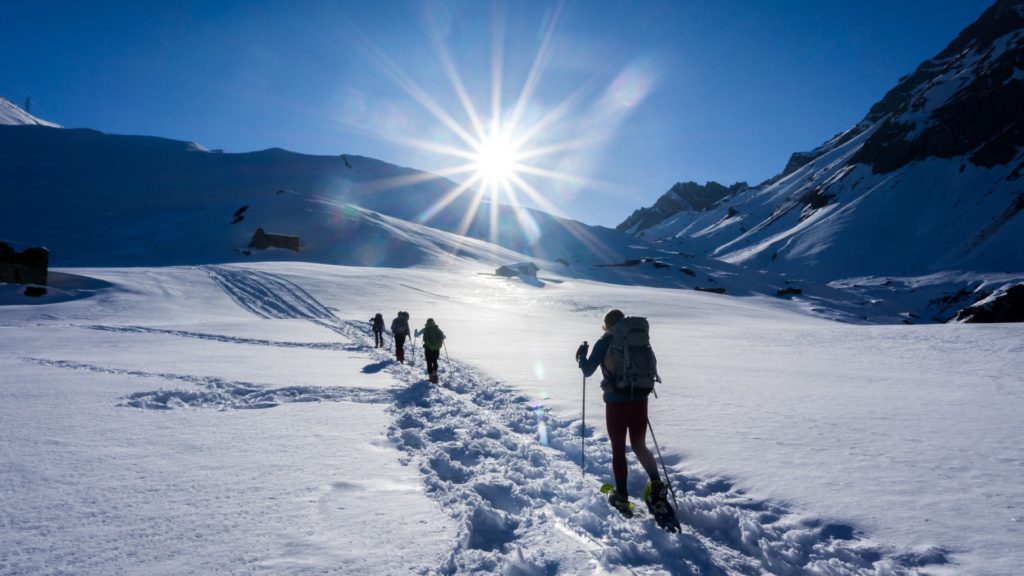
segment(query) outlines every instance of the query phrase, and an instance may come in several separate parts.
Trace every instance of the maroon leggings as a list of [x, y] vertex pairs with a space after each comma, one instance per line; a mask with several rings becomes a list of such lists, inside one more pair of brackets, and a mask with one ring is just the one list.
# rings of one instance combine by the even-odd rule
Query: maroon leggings
[[606, 403], [606, 421], [609, 439], [612, 447], [612, 468], [618, 491], [625, 495], [626, 480], [628, 476], [628, 468], [626, 460], [625, 445], [627, 434], [633, 451], [649, 476], [654, 480], [659, 477], [655, 458], [646, 446], [646, 434], [648, 422], [647, 413], [648, 401], [646, 399], [639, 401]]

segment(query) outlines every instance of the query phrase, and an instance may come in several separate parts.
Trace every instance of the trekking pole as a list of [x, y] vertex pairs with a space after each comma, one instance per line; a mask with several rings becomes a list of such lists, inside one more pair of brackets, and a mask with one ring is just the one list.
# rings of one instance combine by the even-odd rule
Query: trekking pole
[[444, 347], [447, 364], [448, 367], [449, 377], [451, 377], [452, 370], [451, 369], [451, 364], [446, 345], [447, 344], [443, 342], [443, 347]]
[[412, 349], [412, 358], [410, 362], [410, 365], [414, 365], [415, 359], [416, 345], [416, 341], [418, 336], [419, 335], [415, 333], [415, 329], [414, 332], [414, 341]]
[[[583, 377], [581, 420], [581, 472], [585, 479], [585, 416], [586, 378], [585, 373]], [[586, 359], [589, 352], [589, 346], [587, 341], [583, 341], [576, 351], [576, 361], [579, 364]]]
[[581, 431], [581, 472], [585, 479], [585, 411], [586, 403], [585, 405], [586, 391], [586, 376], [583, 376], [582, 390]]
[[651, 424], [648, 418], [648, 427], [651, 433], [651, 436], [656, 448], [663, 472], [665, 475], [665, 480], [669, 488], [673, 501], [677, 510], [679, 510], [679, 506], [676, 497], [675, 492], [668, 474], [667, 469], [665, 466], [664, 461]]

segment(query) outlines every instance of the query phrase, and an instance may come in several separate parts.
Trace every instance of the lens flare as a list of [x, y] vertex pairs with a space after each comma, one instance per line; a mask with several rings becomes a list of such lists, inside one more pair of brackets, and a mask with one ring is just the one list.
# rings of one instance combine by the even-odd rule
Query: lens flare
[[649, 66], [644, 63], [638, 63], [624, 69], [612, 83], [607, 92], [607, 98], [625, 107], [631, 107], [635, 106], [645, 99], [651, 90], [654, 82], [654, 73]]
[[541, 399], [531, 404], [530, 409], [533, 413], [537, 421], [538, 440], [544, 447], [549, 445], [546, 421], [546, 411], [544, 405], [544, 400], [550, 398], [546, 392], [542, 392]]
[[544, 380], [545, 376], [545, 365], [540, 361], [536, 361], [534, 367], [534, 374], [538, 380]]

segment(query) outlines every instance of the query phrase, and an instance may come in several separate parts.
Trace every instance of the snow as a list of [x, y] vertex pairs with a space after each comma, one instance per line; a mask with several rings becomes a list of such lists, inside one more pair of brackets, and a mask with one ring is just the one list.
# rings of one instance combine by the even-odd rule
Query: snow
[[[711, 211], [675, 215], [645, 234], [654, 245], [612, 230], [485, 202], [474, 217], [472, 194], [452, 199], [445, 179], [360, 156], [307, 156], [276, 149], [244, 154], [214, 154], [194, 142], [56, 129], [0, 98], [1, 174], [0, 197], [20, 211], [0, 211], [1, 238], [19, 249], [43, 243], [52, 251], [47, 294], [29, 298], [21, 285], [0, 284], [0, 575], [13, 574], [758, 574], [1014, 574], [1024, 562], [1024, 443], [1021, 325], [900, 325], [945, 320], [958, 309], [1021, 282], [1019, 241], [1024, 221], [1012, 212], [1019, 190], [1010, 165], [984, 170], [960, 158], [923, 160], [881, 176], [849, 162], [880, 124], [866, 121], [820, 146], [813, 161], [776, 182], [742, 192]], [[597, 379], [583, 380], [570, 355], [581, 341], [599, 338], [602, 315], [612, 306], [648, 318], [664, 381], [649, 409], [684, 528], [681, 535], [663, 534], [642, 511], [631, 521], [613, 514], [597, 489], [612, 474]], [[438, 386], [425, 380], [422, 351], [410, 346], [405, 365], [372, 345], [367, 319], [379, 311], [389, 320], [398, 310], [410, 310], [414, 329], [433, 316], [448, 336]], [[301, 238], [301, 251], [247, 248], [256, 227]], [[924, 113], [948, 98], [964, 71], [949, 71], [929, 92]], [[497, 265], [528, 260], [541, 268], [536, 278], [496, 276]], [[646, 479], [631, 456], [630, 492], [636, 499]], [[833, 197], [824, 207], [806, 200], [815, 194]], [[747, 268], [693, 254], [731, 259]]]
[[37, 125], [55, 128], [61, 128], [61, 126], [51, 122], [37, 118], [3, 97], [0, 97], [0, 125]]
[[[850, 155], [863, 144], [864, 133], [765, 188], [749, 190], [722, 206], [704, 213], [681, 213], [645, 233], [646, 238], [666, 238], [665, 244], [692, 253], [709, 255], [743, 267], [828, 282], [835, 286], [848, 285], [845, 278], [926, 276], [960, 270], [961, 284], [947, 284], [944, 291], [930, 294], [936, 298], [949, 297], [964, 288], [967, 282], [982, 282], [992, 274], [1011, 273], [1018, 282], [1023, 280], [1019, 247], [1024, 220], [1013, 212], [1020, 186], [1011, 177], [1016, 163], [988, 168], [972, 165], [967, 158], [931, 158], [913, 163], [887, 174], [872, 174], [869, 166], [847, 164]], [[926, 321], [949, 319], [934, 318], [927, 299], [890, 291], [873, 295]], [[818, 186], [833, 198], [822, 208], [810, 209], [801, 197]], [[734, 208], [738, 215], [728, 219], [728, 209]]]
[[[705, 212], [682, 211], [647, 229], [633, 231], [648, 240], [692, 254], [723, 260], [741, 267], [825, 282], [835, 287], [851, 286], [850, 278], [923, 278], [954, 272], [962, 279], [958, 284], [944, 283], [941, 292], [933, 282], [929, 299], [905, 290], [875, 291], [870, 298], [899, 307], [908, 320], [946, 322], [958, 312], [945, 304], [999, 274], [1014, 275], [1007, 281], [1024, 282], [1024, 251], [1020, 250], [1024, 221], [1020, 214], [1020, 171], [1024, 156], [1000, 158], [1000, 164], [985, 158], [986, 146], [953, 157], [954, 151], [934, 136], [936, 123], [948, 122], [945, 132], [959, 130], [963, 118], [951, 119], [951, 115], [968, 113], [953, 105], [973, 101], [988, 93], [980, 79], [1006, 83], [1020, 80], [1020, 70], [1011, 64], [1023, 36], [1015, 29], [991, 40], [974, 28], [977, 37], [956, 54], [924, 62], [908, 81], [892, 92], [855, 127], [831, 139], [806, 155], [814, 159], [792, 172], [733, 195], [719, 205]], [[909, 151], [903, 166], [863, 163], [865, 146], [880, 130], [897, 158]], [[1003, 29], [983, 19], [985, 33]], [[917, 158], [926, 149], [933, 156]], [[919, 141], [926, 130], [930, 141]]]
[[[650, 244], [616, 231], [484, 201], [472, 216], [473, 193], [453, 200], [449, 192], [458, 185], [436, 176], [358, 156], [307, 156], [278, 149], [242, 154], [212, 154], [189, 142], [152, 137], [111, 135], [89, 130], [52, 130], [36, 126], [0, 126], [0, 139], [12, 152], [0, 156], [1, 196], [21, 207], [19, 211], [0, 211], [1, 239], [20, 249], [41, 244], [50, 249], [50, 266], [161, 266], [293, 260], [374, 267], [446, 266], [452, 258], [469, 258], [486, 264], [488, 273], [508, 262], [533, 261], [540, 267], [540, 283], [553, 274], [620, 284], [687, 289], [723, 289], [731, 296], [772, 295], [795, 284], [802, 292], [798, 308], [808, 315], [857, 323], [897, 323], [910, 316], [929, 321], [945, 321], [900, 292], [874, 292], [869, 305], [857, 291], [825, 286], [850, 277], [925, 275], [954, 268], [982, 274], [1013, 271], [1022, 251], [1006, 250], [1019, 237], [1024, 220], [1007, 215], [1018, 191], [1008, 186], [1009, 168], [959, 168], [963, 159], [921, 161], [888, 175], [872, 175], [866, 165], [850, 169], [849, 160], [878, 125], [862, 126], [848, 142], [824, 147], [820, 157], [769, 187], [744, 191], [728, 204], [698, 215], [684, 214], [671, 218], [649, 236], [671, 239]], [[258, 228], [300, 238], [300, 251], [248, 248]], [[87, 296], [91, 288], [63, 287], [56, 281], [42, 303]], [[836, 198], [822, 209], [811, 209], [801, 198], [820, 183]], [[0, 287], [0, 302], [20, 302], [20, 288]], [[949, 231], [937, 230], [933, 222], [945, 223]], [[943, 299], [962, 290], [953, 285]], [[953, 205], [959, 218], [946, 217]]]
[[[1019, 377], [1024, 331], [1019, 325], [858, 326], [828, 322], [798, 312], [800, 303], [764, 297], [735, 298], [662, 288], [616, 285], [555, 275], [535, 284], [488, 275], [485, 263], [460, 259], [403, 269], [345, 267], [301, 262], [58, 270], [88, 289], [70, 298], [0, 306], [0, 383], [6, 399], [0, 409], [0, 573], [440, 573], [575, 574], [606, 573], [1011, 574], [1024, 560], [1021, 541], [1024, 390]], [[642, 515], [631, 521], [611, 515], [596, 488], [611, 475], [602, 404], [594, 378], [586, 382], [587, 474], [579, 470], [581, 376], [569, 356], [581, 340], [597, 338], [602, 314], [610, 305], [649, 317], [665, 383], [651, 405], [652, 424], [679, 501], [684, 534], [665, 535]], [[439, 387], [425, 382], [420, 349], [412, 366], [395, 363], [390, 350], [374, 350], [366, 319], [379, 311], [390, 319], [398, 309], [411, 311], [413, 327], [433, 316], [448, 335]], [[642, 471], [630, 456], [632, 495], [643, 487]]]

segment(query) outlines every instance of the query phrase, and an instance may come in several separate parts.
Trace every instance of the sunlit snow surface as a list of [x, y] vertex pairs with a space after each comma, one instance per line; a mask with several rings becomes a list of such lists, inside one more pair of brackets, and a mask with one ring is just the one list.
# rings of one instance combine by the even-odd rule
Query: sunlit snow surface
[[[1022, 365], [1024, 326], [1012, 325], [852, 326], [800, 315], [789, 301], [604, 284], [543, 274], [537, 282], [498, 278], [471, 262], [439, 268], [349, 268], [296, 262], [168, 268], [66, 269], [60, 296], [31, 307], [6, 293], [0, 312], [0, 574], [228, 573], [447, 574], [761, 574], [1012, 574], [1024, 561]], [[661, 533], [644, 513], [629, 521], [612, 514], [597, 489], [611, 474], [597, 379], [586, 381], [586, 475], [579, 470], [582, 379], [571, 358], [578, 343], [599, 337], [601, 316], [611, 305], [649, 318], [664, 381], [651, 405], [652, 423], [680, 505], [683, 535]], [[416, 327], [432, 316], [448, 335], [438, 387], [425, 382], [421, 349], [409, 365], [396, 364], [390, 350], [374, 350], [367, 320], [378, 311], [389, 321], [399, 309], [408, 310]], [[630, 489], [635, 499], [643, 486], [642, 472], [631, 457]]]

